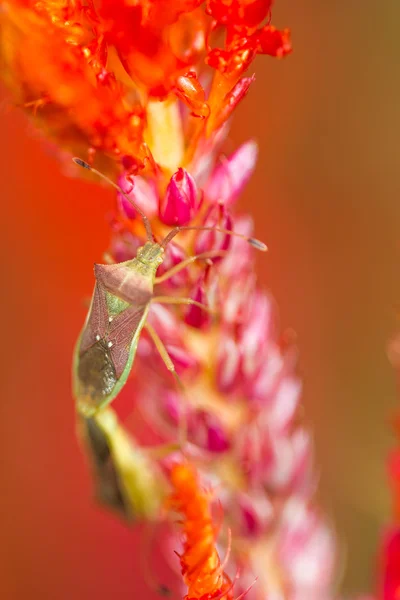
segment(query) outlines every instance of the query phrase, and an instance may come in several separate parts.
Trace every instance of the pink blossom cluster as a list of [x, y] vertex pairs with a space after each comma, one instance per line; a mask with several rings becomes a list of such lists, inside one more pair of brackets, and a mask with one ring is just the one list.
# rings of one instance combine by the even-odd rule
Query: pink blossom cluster
[[[292, 340], [278, 337], [276, 306], [271, 296], [257, 285], [254, 263], [254, 250], [245, 240], [212, 230], [183, 233], [167, 246], [165, 260], [159, 271], [160, 275], [192, 254], [223, 251], [222, 255], [192, 264], [162, 284], [157, 294], [192, 298], [214, 310], [214, 315], [196, 306], [188, 306], [183, 309], [157, 304], [150, 309], [149, 321], [162, 340], [184, 385], [184, 393], [179, 390], [150, 339], [142, 335], [128, 392], [147, 424], [149, 437], [158, 443], [167, 443], [177, 439], [184, 413], [187, 426], [188, 452], [199, 467], [205, 481], [214, 489], [222, 508], [225, 535], [221, 534], [221, 543], [226, 545], [226, 530], [232, 533], [230, 574], [241, 573], [234, 590], [239, 594], [258, 578], [248, 595], [256, 598], [306, 600], [333, 598], [332, 583], [336, 566], [336, 550], [333, 532], [312, 500], [317, 483], [312, 458], [312, 438], [300, 419], [301, 383], [296, 374], [297, 350]], [[172, 176], [162, 196], [150, 179], [121, 177], [120, 186], [152, 220], [153, 226], [164, 233], [164, 226], [195, 225], [219, 228], [253, 236], [253, 222], [249, 215], [236, 210], [236, 203], [255, 166], [258, 146], [250, 140], [226, 159], [217, 154], [222, 141], [220, 135], [206, 161], [200, 152], [188, 169], [179, 168]], [[123, 219], [116, 219], [110, 252], [117, 262], [132, 258], [144, 239], [125, 223], [136, 218], [135, 211], [123, 196], [118, 196], [118, 208]]]

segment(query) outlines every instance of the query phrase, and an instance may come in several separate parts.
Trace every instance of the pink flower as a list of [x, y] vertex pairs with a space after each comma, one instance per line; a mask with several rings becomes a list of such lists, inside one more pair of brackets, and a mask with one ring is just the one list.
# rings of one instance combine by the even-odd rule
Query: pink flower
[[[129, 199], [135, 203], [149, 218], [153, 218], [157, 214], [158, 210], [159, 201], [154, 183], [140, 176], [134, 177], [121, 176], [118, 183]], [[122, 214], [130, 219], [134, 219], [138, 216], [131, 202], [120, 193], [117, 195], [119, 208]]]
[[179, 168], [177, 172], [172, 176], [163, 199], [160, 204], [159, 215], [163, 223], [173, 226], [178, 225], [186, 225], [196, 215], [201, 203], [201, 197], [199, 193], [195, 182], [192, 176], [183, 168]]
[[238, 520], [238, 525], [241, 535], [247, 538], [258, 537], [267, 533], [270, 527], [273, 527], [275, 514], [275, 510], [272, 501], [260, 490], [255, 491], [244, 492], [237, 495], [234, 499], [231, 510]]
[[384, 600], [398, 600], [400, 589], [400, 528], [391, 528], [386, 534], [384, 538], [383, 557], [383, 570], [382, 591]]
[[228, 332], [221, 332], [221, 342], [218, 351], [217, 360], [216, 381], [218, 388], [222, 393], [229, 394], [239, 389], [241, 382], [241, 362], [242, 356], [240, 347], [232, 333]]
[[[211, 323], [212, 315], [201, 307], [194, 305], [190, 305], [186, 308], [184, 319], [187, 324], [198, 329], [206, 327]], [[188, 297], [193, 300], [207, 307], [209, 307], [206, 288], [207, 284], [206, 280], [207, 272], [205, 272], [198, 280], [190, 291]]]
[[229, 205], [235, 203], [249, 180], [254, 170], [257, 158], [258, 150], [257, 144], [252, 141], [248, 141], [226, 159], [222, 160], [215, 168], [205, 188], [205, 195], [209, 203], [221, 203]]
[[321, 519], [315, 509], [305, 503], [303, 499], [294, 496], [286, 502], [282, 512], [279, 530], [279, 559], [287, 572], [288, 582], [288, 587], [291, 592], [290, 598], [297, 600], [313, 599], [318, 600], [331, 597], [331, 581], [335, 566], [334, 538], [330, 529]]
[[[181, 262], [186, 259], [188, 255], [182, 247], [174, 241], [171, 241], [168, 245], [165, 251], [163, 263], [159, 266], [158, 275], [162, 275]], [[166, 281], [165, 285], [171, 287], [182, 287], [188, 284], [189, 280], [189, 270], [187, 268], [180, 271]]]
[[[231, 245], [232, 236], [226, 233], [226, 234], [216, 231], [208, 231], [200, 231], [197, 235], [195, 245], [195, 253], [198, 254], [212, 250], [216, 250], [227, 251]], [[231, 231], [233, 230], [233, 224], [231, 216], [222, 204], [217, 204], [209, 208], [201, 224], [203, 227], [219, 228]], [[217, 262], [221, 258], [212, 258], [213, 262]]]

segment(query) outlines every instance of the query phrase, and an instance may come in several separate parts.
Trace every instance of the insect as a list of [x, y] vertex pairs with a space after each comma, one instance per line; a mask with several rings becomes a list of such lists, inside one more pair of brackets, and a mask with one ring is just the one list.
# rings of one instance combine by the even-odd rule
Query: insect
[[162, 478], [147, 454], [138, 446], [119, 423], [115, 414], [112, 409], [108, 408], [91, 417], [78, 416], [77, 428], [79, 437], [85, 450], [89, 457], [95, 480], [96, 499], [102, 504], [110, 508], [128, 521], [135, 519], [153, 520], [158, 516], [160, 507], [160, 499], [162, 495]]
[[165, 296], [153, 296], [154, 285], [164, 281], [197, 260], [221, 256], [222, 251], [209, 251], [183, 260], [159, 277], [155, 274], [163, 260], [165, 249], [170, 241], [182, 230], [211, 230], [240, 237], [259, 250], [266, 251], [267, 246], [258, 240], [225, 229], [210, 227], [185, 226], [172, 229], [160, 243], [155, 242], [150, 223], [143, 211], [110, 179], [79, 158], [73, 158], [76, 164], [91, 171], [107, 181], [122, 194], [130, 202], [141, 217], [146, 231], [147, 242], [138, 249], [136, 257], [130, 260], [115, 264], [95, 264], [94, 269], [96, 282], [88, 315], [75, 349], [73, 363], [73, 386], [78, 412], [87, 417], [93, 416], [113, 400], [125, 384], [131, 370], [141, 332], [146, 328], [168, 369], [180, 383], [173, 364], [164, 345], [153, 328], [146, 322], [151, 303], [190, 304], [209, 310], [206, 306], [189, 298], [180, 298]]

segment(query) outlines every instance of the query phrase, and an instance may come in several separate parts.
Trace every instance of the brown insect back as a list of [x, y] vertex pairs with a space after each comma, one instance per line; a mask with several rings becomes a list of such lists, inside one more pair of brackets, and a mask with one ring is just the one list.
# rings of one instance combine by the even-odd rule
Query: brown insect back
[[96, 283], [91, 307], [76, 352], [74, 375], [74, 385], [78, 408], [83, 415], [90, 416], [113, 400], [125, 383], [132, 365], [139, 335], [144, 325], [151, 300], [153, 296], [153, 286], [156, 272], [163, 259], [164, 249], [157, 244], [148, 242], [138, 250], [137, 258], [118, 264], [108, 265], [96, 264], [94, 268]]

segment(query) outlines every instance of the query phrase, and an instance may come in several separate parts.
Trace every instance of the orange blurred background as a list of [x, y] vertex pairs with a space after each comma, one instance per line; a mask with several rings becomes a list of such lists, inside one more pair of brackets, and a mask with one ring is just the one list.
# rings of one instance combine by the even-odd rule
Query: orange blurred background
[[[315, 432], [317, 463], [321, 476], [321, 501], [335, 523], [347, 563], [342, 585], [345, 594], [368, 590], [374, 583], [375, 554], [382, 525], [387, 522], [391, 511], [385, 472], [385, 456], [391, 444], [390, 419], [397, 402], [392, 372], [385, 355], [386, 340], [397, 327], [400, 298], [399, 253], [400, 191], [398, 143], [400, 131], [400, 82], [398, 75], [400, 4], [395, 0], [382, 3], [353, 1], [297, 3], [281, 0], [276, 5], [274, 23], [292, 27], [295, 51], [286, 61], [258, 58], [256, 65], [257, 81], [243, 105], [238, 109], [230, 138], [231, 149], [251, 136], [261, 144], [258, 169], [241, 202], [255, 216], [257, 236], [269, 243], [270, 255], [258, 258], [260, 281], [273, 292], [281, 309], [281, 327], [291, 326], [297, 331], [301, 352], [300, 371], [305, 381], [306, 418]], [[126, 600], [142, 594], [149, 597], [138, 564], [139, 538], [93, 504], [90, 480], [74, 433], [74, 410], [70, 390], [70, 367], [72, 348], [85, 316], [84, 298], [91, 294], [93, 282], [92, 262], [100, 260], [109, 238], [105, 214], [114, 201], [112, 191], [63, 177], [52, 153], [17, 110], [1, 110], [0, 170], [3, 194], [2, 263], [2, 325], [1, 479], [0, 512], [2, 538], [0, 562], [0, 598], [6, 600], [110, 600]]]

